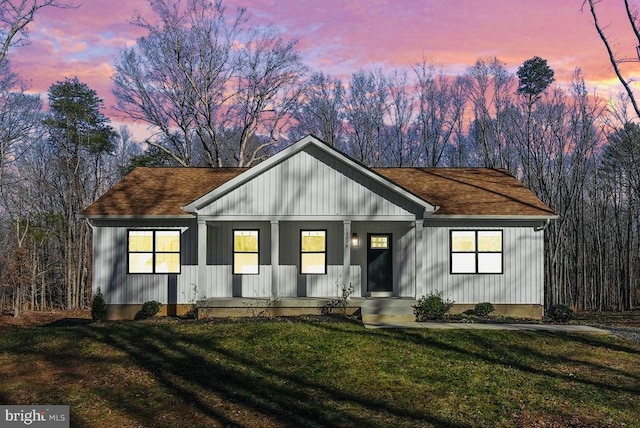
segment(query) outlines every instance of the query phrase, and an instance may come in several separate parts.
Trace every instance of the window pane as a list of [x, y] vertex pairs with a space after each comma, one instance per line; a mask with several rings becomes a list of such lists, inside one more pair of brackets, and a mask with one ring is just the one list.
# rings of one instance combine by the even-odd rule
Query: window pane
[[302, 240], [301, 245], [302, 252], [324, 252], [326, 243], [326, 231], [301, 231]]
[[180, 257], [179, 253], [157, 253], [156, 256], [156, 273], [180, 273]]
[[326, 256], [324, 253], [303, 253], [301, 256], [301, 274], [326, 274], [326, 268], [325, 264]]
[[450, 271], [453, 273], [475, 273], [475, 253], [455, 253], [451, 255], [452, 266]]
[[388, 237], [386, 236], [371, 236], [370, 239], [370, 248], [375, 249], [375, 248], [380, 249], [387, 249], [389, 248], [388, 241]]
[[234, 252], [258, 252], [258, 230], [253, 230], [251, 231], [234, 231]]
[[502, 231], [478, 231], [478, 251], [483, 252], [502, 252]]
[[475, 251], [475, 231], [453, 231], [451, 236], [452, 240], [451, 245], [451, 250], [455, 252], [470, 252]]
[[153, 273], [153, 257], [152, 253], [129, 253], [129, 273]]
[[153, 231], [129, 231], [129, 251], [136, 252], [149, 252], [153, 251]]
[[180, 231], [177, 230], [173, 231], [156, 231], [156, 251], [165, 252], [180, 252]]
[[258, 253], [234, 253], [234, 274], [259, 274], [258, 257]]
[[502, 273], [502, 253], [478, 253], [478, 273]]

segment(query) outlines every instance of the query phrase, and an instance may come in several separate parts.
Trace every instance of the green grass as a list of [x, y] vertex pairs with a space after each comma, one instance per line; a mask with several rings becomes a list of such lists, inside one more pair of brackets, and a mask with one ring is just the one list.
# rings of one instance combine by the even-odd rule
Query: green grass
[[108, 427], [119, 426], [356, 426], [379, 427], [395, 426], [476, 427], [549, 426], [640, 426], [640, 345], [601, 335], [564, 335], [530, 332], [449, 330], [366, 330], [356, 323], [313, 319], [304, 320], [244, 320], [233, 322], [122, 322], [69, 327], [10, 329], [0, 336], [0, 402], [8, 404], [70, 404], [73, 426]]

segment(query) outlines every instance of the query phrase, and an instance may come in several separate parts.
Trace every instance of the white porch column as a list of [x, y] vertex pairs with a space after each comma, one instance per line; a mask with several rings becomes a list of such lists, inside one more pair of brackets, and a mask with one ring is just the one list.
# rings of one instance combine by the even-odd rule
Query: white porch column
[[274, 300], [278, 298], [279, 294], [279, 221], [273, 219], [271, 222], [271, 299]]
[[197, 262], [198, 260], [197, 279], [197, 289], [201, 292], [206, 290], [207, 286], [207, 274], [206, 270], [207, 260], [207, 224], [205, 220], [198, 219], [198, 255]]
[[423, 220], [415, 220], [414, 234], [415, 254], [414, 258], [415, 262], [415, 273], [414, 292], [414, 296], [417, 300], [420, 296], [417, 294], [422, 293], [423, 287], [426, 281], [424, 269], [425, 263], [424, 259], [425, 257], [425, 247], [424, 237]]
[[343, 256], [343, 271], [342, 275], [343, 281], [343, 287], [349, 287], [351, 280], [350, 276], [351, 254], [351, 220], [343, 220], [343, 235], [344, 240], [343, 244], [344, 249]]

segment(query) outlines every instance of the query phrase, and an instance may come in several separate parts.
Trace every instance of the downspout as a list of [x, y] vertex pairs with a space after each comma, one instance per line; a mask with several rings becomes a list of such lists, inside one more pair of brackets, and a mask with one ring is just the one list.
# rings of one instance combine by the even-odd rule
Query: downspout
[[551, 220], [550, 218], [547, 218], [544, 223], [540, 226], [538, 226], [534, 227], [534, 231], [537, 232], [543, 231], [543, 232], [547, 229], [550, 224]]
[[92, 233], [95, 229], [95, 226], [93, 225], [88, 217], [85, 217], [85, 221], [92, 231]]

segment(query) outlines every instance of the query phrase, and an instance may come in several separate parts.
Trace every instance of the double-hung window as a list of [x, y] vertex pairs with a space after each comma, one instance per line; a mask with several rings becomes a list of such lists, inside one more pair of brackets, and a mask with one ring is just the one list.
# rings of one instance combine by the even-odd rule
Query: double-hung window
[[180, 242], [181, 230], [128, 230], [128, 273], [180, 273]]
[[259, 274], [259, 230], [233, 230], [233, 274]]
[[326, 274], [327, 268], [326, 239], [327, 230], [301, 230], [300, 251], [300, 274]]
[[451, 274], [499, 274], [503, 273], [503, 253], [502, 230], [452, 230], [450, 237], [451, 263]]

